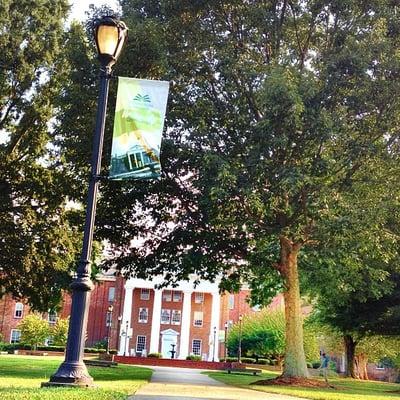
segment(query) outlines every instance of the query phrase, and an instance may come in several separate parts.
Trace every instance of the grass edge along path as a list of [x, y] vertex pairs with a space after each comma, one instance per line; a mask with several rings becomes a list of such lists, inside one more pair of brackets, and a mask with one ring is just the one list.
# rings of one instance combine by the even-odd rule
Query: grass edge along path
[[271, 393], [287, 395], [315, 400], [400, 400], [400, 385], [374, 381], [362, 381], [345, 378], [331, 378], [330, 383], [336, 388], [311, 388], [284, 386], [263, 386], [251, 384], [259, 380], [274, 378], [279, 374], [275, 372], [265, 371], [259, 376], [255, 377], [251, 375], [239, 374], [229, 374], [224, 371], [203, 372], [212, 378], [229, 385]]
[[111, 368], [97, 367], [89, 367], [89, 373], [94, 379], [96, 388], [40, 388], [40, 384], [49, 380], [50, 375], [56, 371], [63, 358], [47, 356], [43, 357], [34, 356], [0, 355], [0, 400], [77, 400], [125, 400], [130, 395], [134, 394], [138, 388], [150, 380], [152, 373], [152, 369], [125, 365], [120, 365]]

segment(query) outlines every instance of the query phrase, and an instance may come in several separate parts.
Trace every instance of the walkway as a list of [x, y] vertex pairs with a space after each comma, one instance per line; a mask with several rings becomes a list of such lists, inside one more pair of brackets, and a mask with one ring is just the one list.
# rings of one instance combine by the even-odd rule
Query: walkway
[[302, 400], [289, 396], [265, 393], [247, 389], [243, 389], [226, 385], [208, 377], [207, 375], [201, 374], [202, 370], [195, 370], [183, 368], [157, 367], [151, 367], [154, 372], [150, 383], [140, 388], [135, 395], [130, 397], [129, 400], [244, 400]]

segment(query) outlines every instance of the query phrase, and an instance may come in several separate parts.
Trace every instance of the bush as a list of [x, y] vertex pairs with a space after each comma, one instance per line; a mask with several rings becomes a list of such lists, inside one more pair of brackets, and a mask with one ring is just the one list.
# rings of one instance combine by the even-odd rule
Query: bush
[[313, 364], [309, 362], [306, 363], [307, 367], [308, 368], [313, 368]]
[[55, 346], [52, 345], [48, 346], [39, 346], [38, 345], [37, 350], [45, 351], [49, 351], [64, 352], [65, 348], [64, 346]]
[[86, 353], [105, 353], [106, 351], [105, 349], [93, 348], [85, 348], [84, 351]]
[[312, 367], [313, 369], [317, 369], [321, 366], [321, 362], [319, 361], [315, 362], [312, 363]]
[[190, 355], [186, 357], [186, 360], [199, 361], [201, 361], [201, 356], [197, 355]]
[[162, 358], [162, 354], [160, 353], [150, 353], [146, 356], [149, 358]]
[[258, 364], [263, 365], [267, 365], [271, 362], [270, 361], [269, 359], [259, 358], [258, 360]]
[[241, 362], [244, 363], [251, 364], [255, 363], [255, 360], [253, 358], [241, 357]]
[[103, 349], [106, 350], [107, 346], [107, 340], [101, 340], [99, 341], [95, 343], [94, 342], [93, 348], [99, 349]]
[[226, 360], [228, 362], [236, 362], [237, 361], [237, 357], [227, 357]]

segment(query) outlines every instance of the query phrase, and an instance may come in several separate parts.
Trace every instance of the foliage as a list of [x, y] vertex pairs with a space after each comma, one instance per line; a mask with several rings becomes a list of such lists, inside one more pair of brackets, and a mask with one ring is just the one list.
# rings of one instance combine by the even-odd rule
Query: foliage
[[[355, 182], [386, 158], [395, 158], [398, 148], [399, 97], [392, 95], [399, 89], [398, 16], [389, 2], [324, 2], [250, 1], [198, 2], [134, 0], [121, 2], [123, 18], [134, 32], [115, 71], [121, 75], [164, 79], [172, 82], [166, 132], [162, 153], [163, 175], [158, 182], [105, 182], [97, 216], [97, 237], [109, 240], [115, 255], [105, 267], [115, 265], [123, 274], [146, 278], [150, 275], [162, 275], [172, 284], [195, 273], [202, 279], [213, 280], [223, 275], [221, 286], [236, 290], [245, 280], [251, 285], [256, 303], [265, 305], [277, 290], [284, 290], [287, 307], [286, 374], [307, 376], [302, 337], [297, 257], [300, 257], [300, 274], [310, 264], [301, 262], [304, 255], [328, 235], [334, 237], [332, 226], [325, 221], [342, 221], [347, 215], [342, 200]], [[81, 110], [93, 110], [95, 100], [92, 94], [94, 75], [89, 62], [93, 54], [78, 40], [83, 33], [75, 27], [65, 50], [71, 58], [71, 69], [66, 71], [65, 87], [59, 102], [57, 134], [62, 145], [68, 181], [76, 198], [83, 197], [80, 178], [84, 175], [88, 151], [87, 136], [92, 119], [81, 115]], [[141, 238], [142, 247], [134, 245], [131, 238]], [[106, 149], [109, 154], [110, 142], [107, 138]], [[389, 183], [394, 179], [390, 169]]]
[[61, 388], [51, 389], [52, 388], [40, 389], [40, 384], [48, 380], [60, 364], [61, 358], [52, 357], [6, 356], [1, 356], [0, 373], [0, 390], [2, 400], [23, 400], [27, 399], [38, 400], [57, 400], [61, 398], [67, 400], [75, 400], [78, 398], [84, 400], [125, 400], [128, 395], [134, 393], [141, 386], [149, 381], [152, 371], [146, 368], [141, 368], [132, 366], [120, 365], [114, 368], [104, 368], [88, 367], [90, 375], [93, 377], [96, 383], [96, 387], [92, 390], [74, 388], [74, 390]]
[[201, 361], [201, 356], [197, 355], [189, 355], [185, 358], [188, 360], [197, 361]]
[[55, 346], [61, 346], [65, 347], [67, 342], [68, 331], [69, 325], [69, 318], [64, 319], [60, 318], [58, 318], [55, 324], [51, 329], [51, 335]]
[[147, 357], [152, 358], [162, 358], [162, 354], [160, 353], [149, 353], [147, 356]]
[[59, 155], [50, 134], [54, 112], [53, 100], [60, 93], [61, 87], [58, 79], [59, 63], [63, 40], [63, 27], [69, 4], [64, 0], [29, 2], [31, 1], [3, 0], [0, 6], [0, 48], [2, 55], [0, 70], [0, 271], [0, 294], [11, 293], [17, 298], [24, 298], [33, 308], [44, 312], [58, 305], [61, 298], [61, 289], [68, 287], [70, 280], [69, 269], [75, 261], [77, 243], [79, 236], [71, 225], [66, 205], [68, 189], [65, 185]]
[[[263, 310], [256, 314], [245, 316], [242, 321], [241, 327], [239, 322], [230, 329], [227, 342], [229, 354], [237, 354], [239, 346], [239, 336], [241, 336], [241, 342], [242, 354], [247, 356], [255, 354], [259, 357], [262, 356], [283, 361], [285, 350], [285, 317], [283, 311], [275, 311]], [[304, 343], [308, 360], [313, 361], [318, 358], [319, 351], [314, 328], [306, 324], [305, 328]]]
[[18, 328], [21, 332], [21, 341], [32, 346], [34, 350], [38, 345], [43, 344], [45, 340], [49, 337], [50, 333], [49, 325], [47, 321], [42, 318], [39, 314], [32, 314], [25, 316], [23, 320], [18, 324]]

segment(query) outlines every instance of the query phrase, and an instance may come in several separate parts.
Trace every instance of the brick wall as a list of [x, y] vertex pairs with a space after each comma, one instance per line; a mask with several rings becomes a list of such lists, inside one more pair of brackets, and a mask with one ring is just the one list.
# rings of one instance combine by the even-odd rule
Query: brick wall
[[165, 359], [161, 359], [141, 357], [133, 357], [115, 356], [114, 361], [124, 364], [144, 365], [153, 366], [177, 367], [184, 368], [202, 369], [219, 370], [223, 370], [230, 367], [231, 363], [216, 362], [198, 361], [187, 360]]

